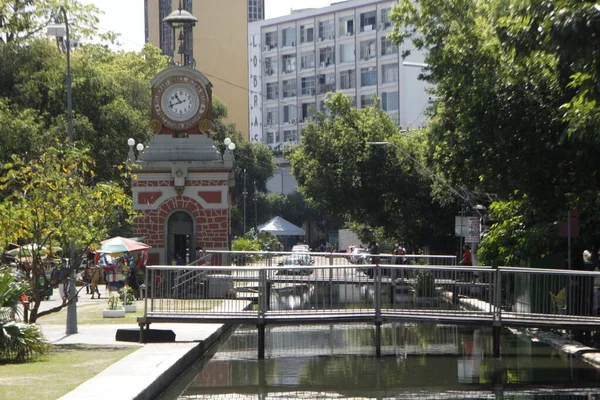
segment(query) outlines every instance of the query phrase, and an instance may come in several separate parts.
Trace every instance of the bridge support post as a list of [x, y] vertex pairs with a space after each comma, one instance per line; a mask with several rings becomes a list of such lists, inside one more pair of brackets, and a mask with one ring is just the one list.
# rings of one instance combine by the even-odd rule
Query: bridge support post
[[501, 337], [501, 326], [497, 324], [494, 324], [493, 329], [493, 357], [496, 358], [500, 358], [501, 356], [500, 335]]
[[265, 358], [265, 330], [266, 326], [264, 323], [260, 323], [257, 325], [258, 331], [258, 359], [260, 360], [264, 360]]
[[375, 324], [376, 331], [375, 334], [375, 339], [376, 355], [377, 357], [381, 357], [381, 328], [382, 322], [378, 320]]

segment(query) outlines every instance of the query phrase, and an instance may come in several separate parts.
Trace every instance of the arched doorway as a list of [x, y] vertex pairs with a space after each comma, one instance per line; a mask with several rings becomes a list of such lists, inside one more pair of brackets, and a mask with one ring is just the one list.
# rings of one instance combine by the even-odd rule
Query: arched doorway
[[176, 260], [177, 255], [181, 256], [185, 264], [188, 264], [196, 259], [195, 252], [196, 248], [195, 237], [196, 239], [194, 217], [186, 211], [175, 211], [168, 219], [167, 228], [166, 261], [170, 264]]

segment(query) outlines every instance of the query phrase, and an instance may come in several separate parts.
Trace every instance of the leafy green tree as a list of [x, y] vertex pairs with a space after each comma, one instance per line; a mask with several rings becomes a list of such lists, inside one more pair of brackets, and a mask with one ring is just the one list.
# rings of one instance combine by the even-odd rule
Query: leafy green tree
[[[99, 9], [93, 5], [85, 5], [76, 0], [1, 0], [0, 5], [0, 19], [3, 33], [0, 37], [0, 43], [23, 43], [46, 34], [46, 27], [55, 21], [59, 7], [64, 7], [70, 26], [70, 34], [72, 38], [89, 37], [97, 32], [98, 17]], [[60, 23], [64, 24], [62, 13], [59, 19]], [[105, 37], [114, 38], [113, 34]]]
[[49, 347], [43, 335], [38, 326], [32, 324], [20, 322], [15, 319], [19, 312], [21, 298], [27, 291], [27, 285], [22, 281], [17, 281], [15, 276], [6, 268], [0, 269], [0, 360], [6, 362], [20, 362], [29, 361], [37, 356], [48, 353]]
[[[13, 156], [12, 161], [3, 165], [0, 177], [0, 190], [7, 194], [0, 206], [0, 220], [9, 222], [9, 227], [4, 240], [35, 245], [26, 269], [32, 289], [30, 321], [35, 322], [39, 317], [62, 309], [66, 304], [38, 313], [39, 306], [45, 294], [52, 286], [43, 261], [44, 255], [42, 247], [49, 248], [59, 246], [68, 254], [68, 249], [73, 251], [68, 256], [71, 266], [76, 266], [87, 252], [89, 246], [96, 244], [106, 236], [109, 227], [130, 223], [133, 215], [131, 199], [118, 184], [109, 181], [95, 183], [94, 163], [87, 148], [57, 143], [54, 147], [47, 148], [39, 157]], [[70, 298], [68, 302], [75, 301], [75, 298]]]
[[[168, 65], [167, 60], [156, 47], [148, 45], [140, 52], [114, 52], [102, 45], [80, 46], [72, 55], [73, 139], [90, 147], [97, 166], [97, 180], [114, 180], [122, 178], [116, 165], [127, 158], [127, 138], [132, 137], [138, 142], [147, 143], [153, 135], [148, 123], [151, 110], [151, 98], [150, 81], [153, 76]], [[55, 138], [65, 138], [67, 129], [65, 70], [65, 57], [50, 40], [30, 40], [26, 45], [6, 45], [1, 48], [4, 56], [0, 58], [0, 119], [8, 122], [0, 126], [1, 139], [0, 160], [6, 163], [12, 154], [36, 154], [53, 143]], [[126, 187], [129, 182], [121, 182]]]
[[[552, 245], [556, 232], [545, 228], [562, 218], [570, 208], [578, 208], [588, 217], [587, 226], [598, 226], [598, 215], [592, 209], [597, 206], [600, 180], [596, 179], [598, 167], [593, 161], [599, 149], [598, 124], [594, 123], [598, 109], [590, 83], [597, 72], [597, 59], [582, 51], [583, 45], [597, 39], [582, 38], [596, 28], [583, 25], [592, 20], [591, 3], [570, 1], [546, 2], [456, 0], [450, 3], [429, 0], [401, 1], [391, 16], [397, 25], [392, 40], [401, 45], [411, 40], [414, 47], [427, 53], [423, 78], [433, 85], [433, 95], [440, 99], [427, 131], [429, 165], [456, 187], [464, 187], [507, 203], [496, 207], [494, 230], [498, 229], [509, 235], [516, 233], [501, 228], [505, 221], [497, 218], [524, 218], [532, 231], [505, 239], [504, 243], [518, 242], [530, 248], [518, 250], [518, 255], [553, 252], [549, 247], [540, 249], [536, 243], [523, 243], [524, 237], [544, 239], [539, 244]], [[491, 232], [482, 244], [496, 249], [482, 254], [507, 254], [511, 248], [500, 249], [499, 236]], [[582, 242], [599, 243], [598, 231], [582, 230]], [[513, 263], [513, 258], [486, 260], [492, 264]], [[519, 216], [500, 213], [501, 208], [522, 212]], [[527, 205], [527, 210], [514, 204]], [[577, 117], [570, 115], [573, 109]]]
[[[431, 197], [430, 178], [416, 161], [423, 150], [422, 136], [417, 132], [402, 136], [395, 124], [384, 111], [376, 106], [358, 110], [352, 106], [348, 97], [338, 92], [326, 101], [327, 114], [318, 113], [316, 123], [308, 125], [303, 134], [303, 141], [289, 156], [294, 176], [298, 183], [300, 191], [310, 206], [327, 215], [337, 216], [350, 223], [358, 223], [374, 232], [378, 227], [382, 227], [381, 236], [403, 240], [414, 247], [432, 244], [432, 238], [448, 236], [453, 230], [453, 213], [449, 212], [456, 207], [445, 208]], [[369, 142], [393, 141], [388, 146], [373, 146]]]

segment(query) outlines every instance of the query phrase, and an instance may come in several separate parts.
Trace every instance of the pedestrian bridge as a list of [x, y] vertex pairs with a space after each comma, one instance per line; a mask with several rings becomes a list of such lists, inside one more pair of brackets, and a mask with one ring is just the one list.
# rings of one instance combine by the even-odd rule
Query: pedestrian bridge
[[363, 322], [374, 324], [378, 333], [383, 322], [415, 322], [491, 326], [498, 330], [503, 326], [595, 330], [600, 329], [600, 319], [594, 309], [594, 280], [600, 273], [557, 269], [465, 267], [455, 265], [456, 257], [411, 255], [402, 260], [398, 265], [392, 255], [381, 255], [381, 264], [350, 264], [343, 253], [309, 253], [307, 265], [279, 265], [292, 253], [251, 253], [215, 252], [211, 258], [224, 265], [147, 266], [144, 316], [139, 319], [141, 341], [148, 324], [163, 322], [253, 324], [259, 327], [259, 344], [265, 326], [271, 324], [305, 324]]

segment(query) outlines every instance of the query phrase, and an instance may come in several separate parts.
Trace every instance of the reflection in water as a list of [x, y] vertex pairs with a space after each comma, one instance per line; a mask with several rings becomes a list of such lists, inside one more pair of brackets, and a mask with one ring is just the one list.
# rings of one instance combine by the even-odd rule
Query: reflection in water
[[374, 328], [366, 324], [335, 325], [267, 327], [267, 360], [257, 361], [257, 336], [254, 328], [240, 328], [222, 345], [211, 360], [199, 362], [178, 385], [184, 393], [164, 398], [195, 399], [214, 399], [221, 398], [254, 399], [330, 398], [343, 399], [371, 398], [384, 399], [494, 399], [600, 399], [600, 386], [596, 369], [542, 344], [518, 338], [507, 332], [502, 339], [502, 360], [493, 359], [491, 332], [485, 329], [464, 328], [447, 325], [407, 324], [384, 324], [382, 334], [382, 358], [374, 357]]

